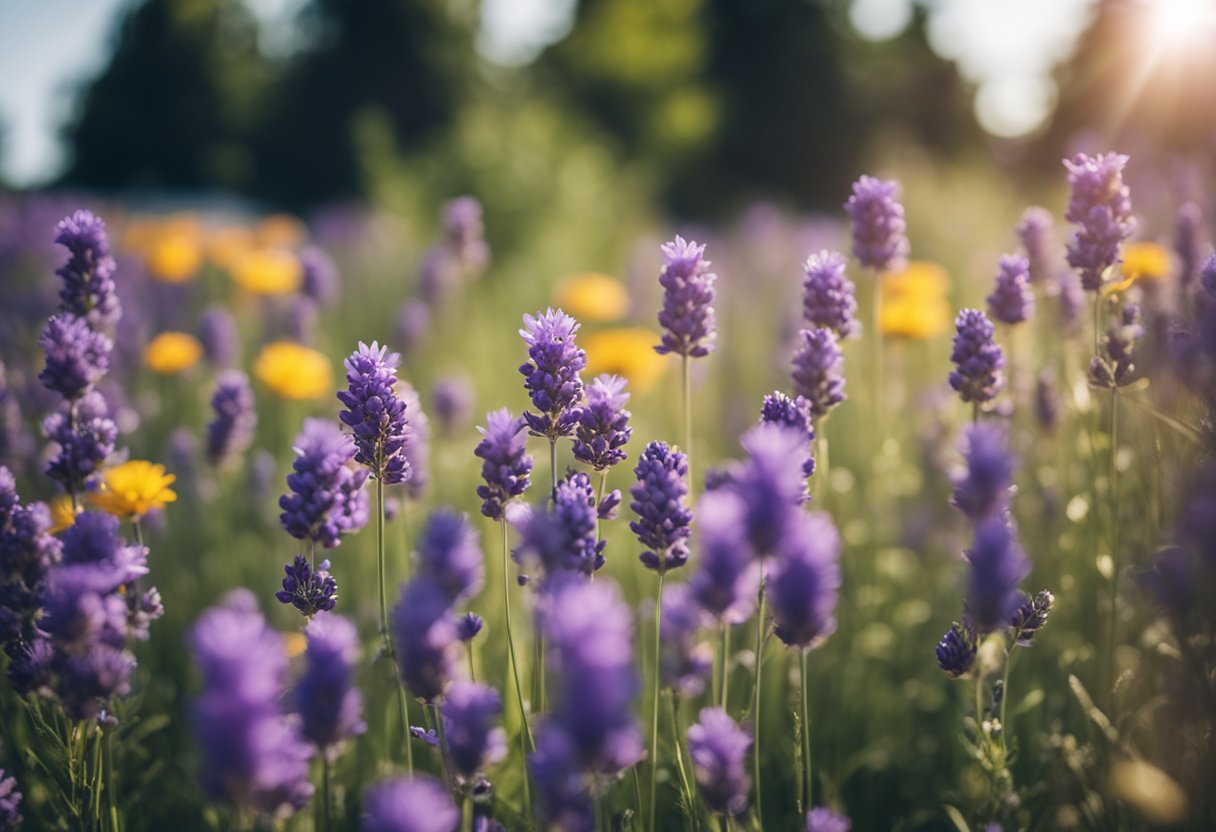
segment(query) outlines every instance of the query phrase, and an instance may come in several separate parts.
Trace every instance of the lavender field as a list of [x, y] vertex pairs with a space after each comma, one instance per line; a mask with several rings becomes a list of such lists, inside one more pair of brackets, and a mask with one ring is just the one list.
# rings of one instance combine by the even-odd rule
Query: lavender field
[[[426, 165], [380, 159], [371, 196], [282, 212], [267, 202], [73, 185], [0, 194], [0, 830], [361, 830], [365, 832], [727, 830], [1204, 830], [1216, 828], [1216, 221], [1211, 154], [1167, 152], [1151, 142], [1079, 131], [1039, 184], [1019, 183], [997, 151], [948, 160], [888, 147], [847, 172], [826, 208], [758, 198], [725, 211], [674, 210], [636, 179], [533, 110], [513, 120], [483, 100], [461, 130], [487, 164], [425, 179], [419, 171], [466, 169], [463, 149], [429, 150]], [[554, 144], [557, 169], [543, 175], [480, 137], [490, 122]]]

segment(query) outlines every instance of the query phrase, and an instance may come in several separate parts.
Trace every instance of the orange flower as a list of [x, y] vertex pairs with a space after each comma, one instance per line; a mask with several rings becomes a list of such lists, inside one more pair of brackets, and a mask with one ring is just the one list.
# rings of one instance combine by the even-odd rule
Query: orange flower
[[165, 466], [142, 460], [132, 460], [101, 472], [101, 487], [89, 496], [90, 502], [99, 509], [119, 517], [139, 519], [151, 511], [176, 500], [177, 494], [169, 487], [176, 479], [175, 475], [165, 473]]
[[324, 354], [292, 342], [280, 341], [267, 344], [255, 360], [253, 370], [256, 377], [279, 397], [290, 400], [312, 400], [320, 398], [333, 392], [332, 368], [329, 360]]
[[146, 345], [143, 354], [145, 364], [155, 372], [168, 375], [179, 373], [195, 365], [202, 355], [202, 347], [197, 339], [187, 333], [170, 331], [161, 333]]
[[587, 354], [587, 364], [584, 375], [588, 378], [604, 373], [614, 373], [627, 379], [633, 389], [640, 393], [652, 389], [666, 371], [669, 362], [655, 351], [653, 347], [661, 341], [659, 335], [644, 328], [613, 328], [592, 333], [583, 340], [582, 345]]

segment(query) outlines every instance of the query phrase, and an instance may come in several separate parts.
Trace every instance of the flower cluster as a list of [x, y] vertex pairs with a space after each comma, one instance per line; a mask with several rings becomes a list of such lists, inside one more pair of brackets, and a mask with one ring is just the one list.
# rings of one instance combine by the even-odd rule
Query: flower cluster
[[369, 789], [363, 800], [364, 811], [361, 827], [362, 832], [455, 832], [460, 823], [460, 812], [455, 806], [445, 787], [437, 780], [425, 774], [409, 778], [402, 777], [382, 782]]
[[211, 407], [216, 415], [206, 428], [206, 458], [211, 465], [218, 468], [230, 465], [241, 458], [250, 446], [257, 422], [253, 393], [247, 376], [239, 370], [227, 370], [219, 375], [211, 401]]
[[852, 187], [852, 194], [843, 206], [853, 225], [853, 254], [862, 265], [880, 272], [892, 270], [902, 264], [911, 249], [907, 240], [903, 206], [898, 201], [898, 184], [891, 180], [884, 181], [870, 176], [862, 176]]
[[501, 760], [507, 751], [505, 730], [495, 724], [502, 711], [502, 698], [496, 690], [481, 684], [470, 682], [456, 682], [448, 689], [441, 709], [448, 762], [458, 775], [468, 782], [488, 766]]
[[596, 377], [585, 389], [586, 402], [578, 411], [573, 452], [576, 459], [589, 465], [597, 471], [604, 471], [625, 459], [627, 455], [623, 449], [633, 432], [628, 423], [631, 415], [625, 406], [631, 395], [625, 391], [625, 380], [615, 375], [603, 374]]
[[53, 445], [54, 451], [45, 469], [46, 475], [61, 485], [68, 494], [79, 494], [93, 487], [101, 467], [114, 451], [118, 430], [103, 395], [93, 390], [71, 405], [48, 415], [43, 421], [43, 432]]
[[296, 437], [293, 447], [296, 454], [292, 473], [287, 476], [288, 493], [280, 497], [280, 523], [289, 534], [300, 540], [309, 540], [328, 549], [338, 546], [343, 535], [356, 532], [368, 522], [368, 503], [365, 488], [367, 472], [361, 469], [352, 469], [348, 464], [355, 456], [355, 447], [351, 439], [334, 424], [323, 419], [305, 419], [301, 433]]
[[296, 555], [292, 564], [285, 566], [286, 577], [282, 580], [282, 589], [275, 593], [275, 598], [284, 604], [291, 604], [304, 615], [310, 618], [318, 613], [332, 610], [336, 605], [338, 597], [336, 580], [329, 573], [330, 564], [329, 560], [322, 560], [318, 567], [314, 570], [305, 556]]
[[951, 360], [955, 367], [949, 377], [950, 386], [958, 393], [963, 402], [981, 405], [992, 400], [1004, 386], [1003, 368], [1006, 363], [1001, 348], [995, 343], [993, 325], [982, 311], [964, 308], [955, 319], [956, 333], [952, 345]]
[[441, 508], [431, 513], [419, 537], [417, 548], [419, 571], [435, 578], [453, 604], [472, 598], [479, 593], [484, 583], [483, 556], [478, 535], [466, 516], [445, 508]]
[[857, 307], [854, 284], [846, 277], [846, 259], [838, 252], [824, 250], [809, 256], [804, 265], [805, 279], [803, 285], [803, 316], [805, 321], [813, 327], [831, 328], [840, 339], [858, 337], [861, 327], [856, 318]]
[[107, 336], [90, 328], [87, 319], [66, 313], [50, 317], [39, 342], [45, 354], [46, 364], [38, 377], [47, 388], [57, 393], [70, 402], [74, 402], [93, 389], [109, 369], [113, 344]]
[[783, 539], [776, 558], [776, 564], [767, 582], [766, 593], [771, 602], [775, 635], [785, 644], [803, 649], [813, 649], [836, 630], [835, 612], [841, 577], [839, 562], [842, 545], [837, 529], [826, 514], [796, 512], [792, 530]]
[[481, 473], [484, 484], [477, 487], [476, 494], [482, 500], [481, 513], [494, 520], [503, 520], [506, 506], [511, 500], [523, 494], [527, 487], [534, 460], [526, 452], [526, 439], [523, 433], [525, 421], [511, 417], [507, 408], [487, 413], [486, 426], [477, 428], [483, 437], [474, 450], [474, 455], [483, 460]]
[[1120, 246], [1136, 227], [1131, 212], [1130, 193], [1121, 176], [1129, 157], [1115, 153], [1101, 154], [1093, 157], [1080, 153], [1064, 162], [1072, 192], [1065, 217], [1078, 228], [1067, 250], [1068, 264], [1079, 272], [1083, 289], [1096, 292], [1102, 284], [1105, 271], [1119, 261]]
[[589, 576], [602, 567], [605, 561], [602, 553], [607, 542], [597, 539], [598, 515], [595, 493], [587, 473], [573, 472], [557, 484], [553, 502], [550, 510], [534, 512], [524, 525], [521, 544], [513, 554], [517, 562], [528, 568], [539, 567], [546, 581], [566, 573], [576, 573]]
[[306, 628], [305, 671], [294, 687], [294, 701], [302, 722], [302, 734], [324, 754], [334, 752], [347, 740], [364, 732], [367, 728], [362, 719], [363, 705], [362, 695], [355, 685], [359, 644], [356, 628], [350, 620], [336, 615], [322, 615], [311, 620]]
[[1128, 303], [1122, 309], [1120, 315], [1102, 338], [1102, 354], [1092, 357], [1088, 374], [1089, 383], [1095, 387], [1113, 389], [1127, 385], [1131, 382], [1130, 374], [1134, 371], [1133, 354], [1138, 343], [1144, 335], [1144, 330], [1140, 322], [1141, 317], [1140, 308], [1136, 303]]
[[817, 418], [828, 415], [833, 408], [845, 400], [843, 366], [843, 355], [836, 336], [832, 330], [820, 327], [812, 329], [803, 329], [799, 334], [799, 344], [792, 361], [792, 379], [796, 393], [808, 402], [812, 415]]
[[538, 413], [524, 412], [524, 418], [532, 435], [547, 437], [551, 440], [572, 434], [580, 413], [577, 406], [583, 396], [583, 383], [579, 374], [586, 366], [586, 353], [575, 344], [575, 335], [580, 327], [579, 323], [560, 309], [549, 308], [535, 316], [524, 314], [524, 328], [519, 331], [528, 349], [529, 360], [519, 367], [519, 371], [525, 378], [525, 387]]
[[805, 477], [808, 481], [815, 471], [815, 460], [810, 450], [816, 436], [810, 404], [804, 397], [798, 396], [792, 399], [779, 391], [775, 391], [770, 394], [766, 394], [763, 401], [760, 418], [761, 423], [776, 424], [806, 432], [808, 450], [801, 466]]
[[640, 456], [635, 471], [637, 482], [630, 490], [633, 500], [629, 506], [639, 519], [630, 523], [630, 528], [646, 549], [639, 558], [646, 568], [662, 573], [685, 564], [689, 555], [687, 540], [691, 533], [692, 512], [683, 503], [688, 491], [688, 470], [686, 454], [669, 448], [665, 442], [655, 441], [647, 445]]
[[[38, 685], [29, 684], [44, 668], [30, 666], [36, 643], [45, 646], [36, 621], [41, 613], [41, 598], [51, 569], [60, 559], [61, 542], [48, 533], [51, 521], [47, 507], [41, 503], [21, 505], [12, 473], [5, 466], [0, 466], [0, 642], [10, 659], [10, 677], [19, 693], [25, 693]], [[33, 671], [27, 683], [19, 685], [12, 674]]]
[[666, 590], [662, 598], [662, 615], [660, 621], [660, 668], [662, 685], [671, 689], [680, 697], [695, 698], [701, 694], [713, 667], [713, 652], [709, 644], [698, 638], [707, 617], [687, 584], [677, 584]]
[[716, 321], [714, 307], [716, 274], [709, 271], [710, 261], [704, 260], [705, 246], [677, 235], [674, 239], [660, 247], [666, 262], [658, 280], [664, 291], [663, 305], [657, 319], [664, 331], [660, 344], [654, 348], [660, 354], [674, 353], [687, 358], [707, 356], [715, 347], [716, 335]]
[[1008, 442], [1004, 429], [994, 424], [981, 423], [970, 426], [966, 431], [962, 448], [965, 465], [954, 477], [951, 504], [974, 523], [990, 516], [1003, 513], [1008, 507], [1013, 478], [1014, 460], [1008, 449]]
[[111, 328], [121, 316], [122, 312], [116, 292], [114, 277], [116, 265], [110, 253], [104, 221], [83, 208], [65, 218], [57, 225], [55, 242], [68, 250], [70, 256], [67, 262], [56, 271], [62, 282], [60, 291], [61, 311], [86, 319], [93, 325]]
[[1035, 304], [1034, 294], [1030, 282], [1030, 265], [1028, 259], [1018, 256], [1002, 256], [993, 291], [987, 296], [988, 311], [992, 319], [1008, 325], [1012, 325], [1026, 321], [1033, 315]]
[[406, 431], [406, 440], [403, 451], [410, 475], [404, 485], [405, 491], [409, 498], [417, 500], [423, 497], [430, 482], [431, 431], [430, 421], [423, 410], [417, 390], [407, 382], [401, 381], [399, 385], [400, 389], [400, 397], [405, 406], [405, 412], [411, 414]]
[[707, 807], [716, 814], [736, 816], [746, 811], [751, 782], [747, 772], [747, 759], [752, 743], [751, 735], [739, 727], [726, 711], [720, 708], [706, 708], [700, 712], [699, 721], [688, 728], [688, 741], [689, 753], [696, 781]]
[[355, 460], [368, 468], [372, 477], [387, 485], [404, 482], [411, 476], [411, 470], [405, 455], [407, 436], [407, 422], [406, 405], [396, 393], [396, 369], [401, 357], [374, 341], [370, 346], [360, 341], [357, 349], [345, 362], [348, 389], [337, 393], [338, 398], [345, 407], [339, 414], [341, 421], [353, 431], [355, 447]]
[[1053, 220], [1051, 213], [1038, 206], [1027, 208], [1015, 229], [1026, 258], [1028, 278], [1032, 285], [1047, 285], [1057, 271], [1055, 241], [1052, 234]]

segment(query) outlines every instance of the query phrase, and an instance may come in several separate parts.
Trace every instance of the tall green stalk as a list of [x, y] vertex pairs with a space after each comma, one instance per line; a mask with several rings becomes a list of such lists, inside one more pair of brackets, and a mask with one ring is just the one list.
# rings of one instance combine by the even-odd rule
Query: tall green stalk
[[801, 707], [800, 713], [805, 804], [803, 810], [808, 811], [814, 806], [813, 795], [813, 783], [811, 759], [810, 716], [808, 681], [808, 649], [799, 649], [799, 656]]
[[684, 354], [681, 358], [682, 399], [682, 444], [688, 467], [689, 489], [689, 499], [692, 500], [692, 493], [693, 473], [691, 452], [692, 446], [691, 384], [690, 359]]
[[730, 653], [730, 624], [724, 617], [720, 625], [721, 634], [720, 645], [721, 654], [720, 683], [717, 699], [721, 708], [725, 711], [729, 700], [728, 693], [728, 688]]
[[391, 661], [402, 733], [406, 751], [407, 771], [412, 777], [413, 771], [413, 754], [409, 731], [409, 708], [402, 681], [397, 667], [395, 649], [388, 626], [385, 567], [385, 534], [384, 488], [382, 478], [376, 476], [376, 534], [378, 585], [380, 608], [380, 630], [384, 654]]
[[762, 572], [758, 591], [754, 680], [754, 694], [752, 714], [754, 734], [753, 739], [753, 763], [756, 800], [756, 816], [761, 828], [763, 828], [762, 804], [761, 757], [761, 687], [763, 667], [763, 651], [765, 623], [764, 619], [765, 607], [764, 589], [765, 577]]
[[1109, 652], [1107, 658], [1110, 668], [1109, 680], [1113, 683], [1115, 675], [1115, 654], [1117, 635], [1117, 598], [1120, 576], [1120, 550], [1119, 474], [1118, 465], [1118, 410], [1117, 387], [1111, 389], [1110, 453], [1111, 523], [1111, 548], [1112, 570], [1109, 612], [1108, 637]]
[[662, 602], [665, 574], [660, 570], [655, 611], [654, 640], [654, 654], [652, 663], [653, 677], [652, 687], [653, 697], [651, 728], [649, 812], [648, 830], [655, 830], [657, 776], [658, 764], [659, 703], [661, 688], [661, 668], [660, 657]]
[[525, 769], [523, 781], [525, 813], [530, 819], [531, 813], [529, 779], [527, 775], [527, 758], [529, 751], [535, 748], [528, 721], [528, 713], [524, 702], [513, 635], [509, 585], [508, 527], [505, 518], [500, 519], [502, 550], [503, 596], [508, 650], [522, 729], [520, 733], [521, 758]]

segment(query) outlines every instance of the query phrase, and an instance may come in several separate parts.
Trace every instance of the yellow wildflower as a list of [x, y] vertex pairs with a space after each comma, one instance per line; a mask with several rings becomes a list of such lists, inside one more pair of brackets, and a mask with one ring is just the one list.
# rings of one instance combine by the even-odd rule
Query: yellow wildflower
[[209, 234], [206, 241], [206, 251], [208, 259], [217, 267], [228, 269], [243, 255], [255, 247], [252, 234], [248, 229], [238, 226], [230, 226], [217, 229]]
[[145, 260], [149, 275], [162, 282], [175, 284], [185, 282], [197, 275], [202, 263], [202, 251], [200, 239], [197, 235], [179, 230], [170, 230], [165, 233], [156, 235], [145, 248]]
[[296, 256], [290, 252], [282, 249], [264, 248], [250, 250], [238, 256], [232, 264], [231, 269], [232, 278], [242, 288], [257, 295], [283, 295], [292, 293], [299, 287], [303, 276], [302, 267]]
[[628, 311], [630, 303], [628, 293], [621, 282], [605, 274], [592, 273], [570, 275], [559, 283], [554, 294], [553, 305], [562, 309], [579, 320], [608, 322], [620, 320]]
[[885, 273], [881, 278], [882, 282], [881, 286], [882, 298], [884, 302], [906, 296], [927, 297], [943, 297], [950, 289], [950, 277], [943, 267], [933, 262], [913, 260], [907, 263], [903, 270]]
[[938, 296], [897, 296], [888, 302], [884, 302], [880, 311], [880, 323], [883, 333], [887, 335], [916, 339], [929, 339], [939, 336], [949, 328], [951, 308], [947, 298]]
[[627, 379], [634, 390], [644, 392], [652, 388], [666, 371], [668, 363], [664, 357], [655, 352], [654, 347], [660, 340], [658, 335], [644, 328], [613, 328], [592, 333], [583, 340], [582, 345], [587, 354], [585, 377], [590, 378], [602, 373], [614, 373]]
[[1172, 262], [1169, 250], [1158, 243], [1144, 241], [1129, 243], [1124, 246], [1121, 254], [1122, 262], [1118, 272], [1123, 276], [1123, 280], [1103, 286], [1103, 294], [1107, 295], [1121, 293], [1138, 281], [1157, 282], [1165, 279], [1170, 275]]
[[291, 400], [313, 400], [332, 393], [333, 384], [331, 363], [324, 354], [292, 342], [280, 341], [267, 344], [255, 360], [253, 370], [255, 376], [279, 397]]
[[188, 369], [198, 362], [202, 354], [202, 346], [196, 338], [186, 333], [173, 331], [167, 331], [159, 334], [146, 345], [143, 354], [145, 364], [155, 372], [162, 374], [175, 374]]
[[307, 646], [307, 641], [304, 634], [297, 631], [284, 633], [284, 645], [288, 658], [293, 659], [303, 654]]
[[144, 460], [131, 460], [102, 472], [100, 488], [89, 496], [90, 502], [99, 509], [122, 518], [130, 517], [138, 519], [155, 509], [159, 509], [176, 500], [177, 494], [169, 487], [176, 479], [175, 475], [166, 473], [164, 466]]
[[50, 533], [56, 534], [69, 528], [74, 525], [76, 513], [73, 509], [72, 500], [69, 494], [62, 494], [51, 500], [49, 506], [51, 521]]
[[298, 246], [303, 242], [305, 235], [304, 227], [301, 221], [292, 216], [284, 214], [274, 214], [266, 217], [259, 223], [254, 233], [257, 241], [262, 246], [274, 248], [293, 248]]

